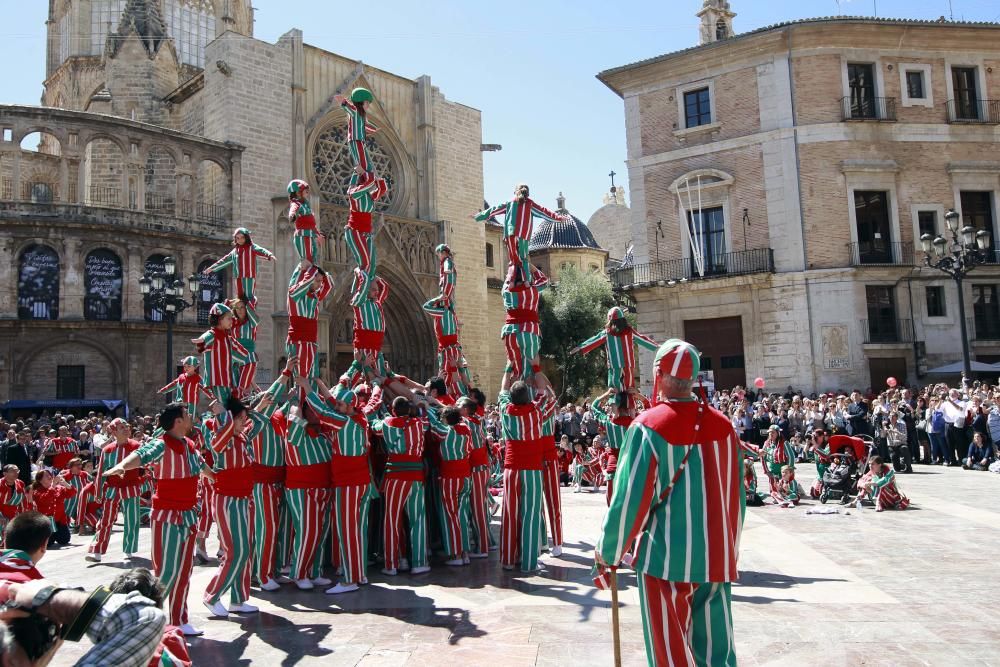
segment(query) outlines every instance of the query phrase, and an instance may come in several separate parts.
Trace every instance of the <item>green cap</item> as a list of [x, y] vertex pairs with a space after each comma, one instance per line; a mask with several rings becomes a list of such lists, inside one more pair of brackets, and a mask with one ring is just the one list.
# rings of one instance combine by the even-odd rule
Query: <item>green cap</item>
[[374, 99], [373, 95], [370, 90], [362, 87], [357, 87], [351, 93], [350, 99], [352, 103], [367, 102], [372, 102]]

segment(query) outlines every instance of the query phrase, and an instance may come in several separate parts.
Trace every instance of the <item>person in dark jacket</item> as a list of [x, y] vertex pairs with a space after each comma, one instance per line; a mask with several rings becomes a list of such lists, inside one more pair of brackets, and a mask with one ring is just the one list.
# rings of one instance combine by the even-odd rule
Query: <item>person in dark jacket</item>
[[0, 446], [0, 468], [6, 465], [16, 465], [19, 470], [18, 478], [26, 485], [31, 484], [31, 461], [29, 449], [29, 435], [26, 431], [16, 435], [15, 430], [10, 430], [7, 435], [7, 439]]
[[871, 435], [871, 426], [868, 419], [868, 405], [863, 402], [861, 394], [856, 391], [851, 393], [851, 401], [848, 405], [847, 412], [852, 436]]

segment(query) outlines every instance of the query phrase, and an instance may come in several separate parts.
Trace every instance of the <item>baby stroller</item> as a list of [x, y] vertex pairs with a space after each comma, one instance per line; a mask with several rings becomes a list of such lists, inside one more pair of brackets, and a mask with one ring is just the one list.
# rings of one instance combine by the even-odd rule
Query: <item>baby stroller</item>
[[858, 471], [858, 461], [866, 462], [868, 448], [863, 438], [841, 435], [834, 435], [830, 437], [831, 462], [830, 467], [824, 472], [819, 499], [824, 505], [829, 499], [838, 500], [843, 504], [849, 504], [850, 496], [857, 493]]

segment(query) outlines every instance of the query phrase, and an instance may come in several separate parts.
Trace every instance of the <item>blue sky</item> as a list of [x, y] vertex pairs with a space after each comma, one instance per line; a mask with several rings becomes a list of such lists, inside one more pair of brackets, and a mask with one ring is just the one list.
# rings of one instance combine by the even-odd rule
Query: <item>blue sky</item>
[[[607, 173], [614, 169], [617, 183], [626, 183], [624, 119], [621, 100], [594, 78], [599, 71], [696, 44], [698, 0], [654, 0], [611, 2], [588, 0], [506, 0], [434, 0], [424, 3], [394, 0], [361, 3], [363, 21], [356, 27], [345, 23], [347, 3], [336, 0], [256, 0], [255, 36], [271, 42], [292, 27], [302, 28], [306, 42], [411, 78], [427, 74], [448, 98], [483, 110], [483, 142], [503, 144], [502, 152], [484, 154], [487, 199], [493, 202], [507, 198], [515, 182], [529, 182], [534, 198], [551, 207], [559, 190], [566, 195], [568, 209], [585, 221], [598, 206], [610, 183]], [[5, 63], [0, 102], [38, 104], [44, 77], [45, 21], [48, 3], [41, 0], [5, 1], [4, 24], [0, 29], [0, 62]], [[949, 14], [949, 0], [840, 0], [806, 0], [731, 0], [738, 33], [789, 19], [844, 14], [878, 16], [929, 19]], [[955, 19], [1000, 21], [1000, 3], [996, 0], [951, 0]]]

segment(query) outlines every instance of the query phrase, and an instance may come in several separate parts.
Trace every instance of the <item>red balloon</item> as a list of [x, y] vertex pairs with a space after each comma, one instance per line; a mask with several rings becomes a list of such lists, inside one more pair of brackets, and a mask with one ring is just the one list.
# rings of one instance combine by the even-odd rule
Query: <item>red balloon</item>
[[761, 389], [765, 387], [765, 380], [761, 377], [759, 377], [754, 380], [754, 386], [759, 389]]
[[886, 383], [888, 387], [893, 388], [897, 386], [898, 382], [896, 378], [891, 376], [886, 379]]

